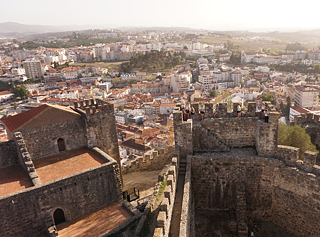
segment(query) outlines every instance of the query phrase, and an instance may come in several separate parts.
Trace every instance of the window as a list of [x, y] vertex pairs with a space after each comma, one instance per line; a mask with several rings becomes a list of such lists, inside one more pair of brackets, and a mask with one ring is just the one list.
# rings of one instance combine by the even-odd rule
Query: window
[[63, 138], [59, 138], [57, 141], [59, 152], [64, 151], [65, 151], [65, 142]]

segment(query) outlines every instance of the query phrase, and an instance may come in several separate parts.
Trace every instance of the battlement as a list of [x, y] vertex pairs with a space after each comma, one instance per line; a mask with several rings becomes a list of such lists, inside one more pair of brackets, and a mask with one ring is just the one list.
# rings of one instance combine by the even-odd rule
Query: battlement
[[[278, 126], [279, 113], [275, 111], [270, 111], [268, 124], [260, 120], [260, 116], [261, 112], [257, 112], [255, 103], [249, 103], [248, 110], [243, 116], [239, 117], [236, 116], [236, 103], [234, 106], [234, 111], [231, 113], [227, 113], [226, 107], [226, 103], [221, 103], [219, 107], [220, 117], [212, 118], [212, 103], [207, 103], [205, 109], [205, 115], [204, 120], [201, 120], [201, 115], [196, 112], [194, 120], [189, 119], [184, 122], [182, 111], [176, 110], [173, 113], [175, 140], [175, 145], [180, 146], [180, 155], [185, 157], [196, 152], [228, 151], [233, 147], [256, 147], [258, 154], [263, 156], [272, 157], [277, 146]], [[194, 108], [198, 110], [198, 104], [193, 104]]]
[[169, 232], [171, 221], [173, 214], [173, 210], [175, 199], [176, 192], [177, 178], [178, 171], [177, 162], [177, 158], [173, 156], [172, 161], [172, 162], [169, 167], [168, 170], [166, 181], [166, 185], [163, 192], [164, 196], [160, 204], [159, 208], [159, 212], [157, 218], [157, 228], [156, 228], [153, 236], [156, 237], [165, 237], [169, 236]]
[[289, 125], [297, 125], [302, 126], [303, 124], [310, 123], [317, 125], [320, 125], [320, 120], [319, 122], [320, 116], [312, 113], [308, 113], [308, 114], [295, 115], [294, 117], [294, 121]]
[[41, 185], [41, 182], [35, 169], [35, 167], [30, 155], [27, 149], [23, 136], [21, 132], [17, 131], [18, 132], [14, 132], [13, 136], [17, 146], [17, 150], [19, 159], [19, 161], [22, 166], [27, 172], [32, 182], [35, 186]]
[[[216, 116], [215, 118], [224, 118], [237, 117], [237, 109], [238, 103], [233, 103], [232, 106], [232, 112], [228, 112], [227, 107], [227, 103], [218, 103], [219, 105], [219, 111]], [[241, 117], [256, 117], [261, 118], [261, 111], [257, 111], [256, 108], [256, 102], [248, 102], [248, 106], [246, 107], [247, 111], [242, 111], [242, 113]], [[213, 112], [215, 108], [215, 104], [213, 103], [204, 103], [204, 119], [209, 119], [213, 118]], [[200, 103], [191, 103], [191, 105], [195, 110], [195, 114], [194, 121], [199, 121], [201, 120], [200, 111]], [[275, 112], [275, 110], [272, 105], [269, 101], [265, 101], [267, 102], [264, 102], [266, 106], [266, 109], [270, 111], [271, 112]], [[179, 109], [180, 105], [181, 104], [177, 104], [177, 110]]]
[[88, 117], [94, 115], [105, 115], [110, 113], [114, 111], [114, 107], [113, 104], [108, 102], [101, 99], [92, 99], [88, 100], [74, 101], [74, 107], [76, 111], [87, 116]]
[[278, 146], [276, 150], [275, 157], [280, 160], [283, 161], [286, 166], [296, 167], [300, 170], [307, 172], [312, 173], [318, 176], [320, 175], [320, 166], [316, 165], [316, 159], [317, 155], [315, 152], [307, 151], [304, 154], [304, 160], [299, 160], [299, 148], [287, 146], [279, 145]]
[[171, 160], [173, 152], [173, 147], [169, 147], [166, 149], [162, 149], [158, 152], [159, 151], [153, 151], [152, 153], [146, 154], [137, 158], [136, 160], [131, 161], [131, 164], [123, 165], [122, 166], [122, 171], [123, 173], [127, 173], [137, 171], [152, 169], [158, 169], [161, 167], [165, 166]]

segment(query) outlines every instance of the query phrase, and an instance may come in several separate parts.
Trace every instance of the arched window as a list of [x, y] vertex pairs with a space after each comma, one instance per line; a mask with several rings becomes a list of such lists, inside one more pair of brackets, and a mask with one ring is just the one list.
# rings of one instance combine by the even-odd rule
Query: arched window
[[59, 208], [55, 210], [53, 217], [54, 217], [54, 221], [55, 225], [58, 225], [65, 222], [66, 220], [65, 221], [65, 216], [63, 210]]
[[59, 152], [64, 151], [65, 151], [65, 142], [63, 138], [59, 138], [57, 141]]

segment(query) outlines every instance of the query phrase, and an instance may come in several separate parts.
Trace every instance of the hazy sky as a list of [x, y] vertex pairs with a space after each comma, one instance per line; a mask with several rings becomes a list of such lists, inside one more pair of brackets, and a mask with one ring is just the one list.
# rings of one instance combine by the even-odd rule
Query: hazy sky
[[271, 0], [267, 1], [247, 0], [162, 0], [155, 1], [151, 0], [55, 0], [51, 1], [35, 0], [0, 0], [1, 11], [0, 16], [0, 22], [16, 22], [26, 24], [49, 25], [82, 25], [121, 26], [162, 26], [166, 27], [175, 26], [199, 28], [217, 30], [267, 29], [267, 30], [288, 28], [295, 29], [309, 29], [320, 28], [319, 12], [320, 2], [312, 0], [297, 1]]

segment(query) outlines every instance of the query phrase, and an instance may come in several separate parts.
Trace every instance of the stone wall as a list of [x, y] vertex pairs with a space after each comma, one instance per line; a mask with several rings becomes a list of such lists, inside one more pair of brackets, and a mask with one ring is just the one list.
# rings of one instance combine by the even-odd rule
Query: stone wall
[[19, 163], [18, 160], [18, 155], [15, 142], [12, 140], [6, 142], [0, 143], [0, 169], [3, 168], [13, 165], [15, 165]]
[[97, 146], [98, 147], [118, 162], [118, 166], [121, 168], [117, 134], [115, 123], [114, 109], [113, 104], [102, 100], [97, 99], [96, 101], [92, 100], [88, 100], [77, 102], [75, 102], [75, 109], [84, 116], [85, 120], [85, 135], [87, 139], [87, 143], [86, 145], [90, 148]]
[[[230, 211], [234, 210], [238, 220], [238, 234], [246, 236], [247, 232], [246, 225], [246, 217], [244, 213], [251, 219], [270, 221], [294, 234], [298, 236], [320, 236], [320, 228], [317, 227], [320, 220], [319, 212], [320, 208], [320, 167], [315, 164], [316, 154], [312, 152], [306, 152], [304, 161], [298, 160], [298, 149], [284, 146], [279, 146], [275, 152], [276, 158], [267, 158], [255, 155], [253, 149], [250, 154], [240, 153], [247, 149], [238, 149], [229, 153], [218, 153], [199, 156], [196, 155], [192, 156], [192, 185], [195, 198], [195, 207], [199, 210], [226, 210]], [[245, 203], [239, 202], [242, 195]], [[243, 212], [238, 210], [244, 207]]]
[[246, 171], [245, 174], [244, 181], [246, 185], [247, 201], [249, 204], [247, 208], [254, 214], [261, 217], [271, 216], [270, 215], [272, 204], [271, 200], [272, 188], [270, 184], [271, 180], [272, 168], [264, 168], [264, 159], [256, 156], [246, 158], [244, 157], [239, 158], [234, 154], [229, 156], [216, 158], [210, 159], [212, 158], [205, 159], [201, 157], [195, 156], [192, 157], [192, 186], [194, 190], [195, 200], [195, 208], [201, 210], [228, 210], [235, 209], [236, 199], [235, 190], [236, 192], [236, 183], [238, 182], [241, 172]]
[[161, 169], [172, 160], [173, 154], [173, 147], [171, 146], [166, 149], [167, 150], [161, 149], [161, 151], [160, 152], [154, 151], [151, 155], [147, 154], [138, 158], [137, 160], [132, 161], [130, 165], [123, 165], [122, 167], [122, 171], [124, 174], [132, 172], [147, 170], [159, 170]]
[[84, 119], [81, 118], [48, 125], [34, 128], [30, 128], [26, 129], [20, 131], [23, 136], [28, 150], [30, 154], [32, 160], [34, 160], [54, 155], [59, 154], [59, 151], [57, 141], [60, 138], [64, 138], [66, 150], [71, 150], [86, 146], [87, 142], [85, 135], [85, 124]]
[[320, 236], [320, 227], [319, 229], [320, 217], [319, 213], [320, 207], [320, 178], [317, 176], [303, 172], [295, 168], [286, 167], [279, 172], [277, 172], [274, 178], [273, 205], [272, 221], [276, 224], [288, 230], [297, 236], [314, 236], [312, 237]]
[[172, 164], [170, 166], [168, 170], [167, 181], [167, 185], [164, 190], [164, 196], [159, 206], [159, 213], [157, 217], [157, 227], [154, 231], [154, 237], [168, 237], [171, 224], [172, 215], [174, 204], [178, 174], [177, 165], [177, 158], [173, 158], [172, 160]]
[[41, 182], [35, 169], [35, 167], [30, 155], [26, 147], [26, 145], [22, 135], [21, 132], [14, 132], [13, 135], [14, 140], [17, 147], [18, 156], [19, 158], [19, 162], [21, 165], [26, 171], [31, 179], [34, 186], [42, 185], [41, 184]]
[[227, 103], [219, 103], [219, 112], [217, 118], [212, 118], [213, 104], [211, 103], [205, 103], [205, 111], [204, 120], [201, 121], [200, 114], [196, 111], [199, 111], [199, 104], [195, 103], [191, 105], [196, 109], [194, 120], [182, 121], [182, 112], [178, 110], [174, 110], [175, 145], [181, 147], [180, 152], [185, 153], [180, 155], [182, 158], [195, 152], [229, 151], [233, 147], [256, 147], [259, 154], [265, 156], [273, 156], [277, 144], [278, 124], [278, 118], [279, 116], [277, 112], [270, 112], [269, 123], [258, 120], [261, 113], [256, 111], [256, 104], [252, 102], [248, 104], [248, 109], [246, 113], [243, 113], [241, 117], [237, 117], [236, 108], [237, 110], [237, 104], [233, 104], [234, 111], [230, 113], [227, 112]]
[[194, 217], [193, 208], [193, 197], [192, 193], [191, 176], [191, 159], [190, 155], [187, 159], [187, 163], [185, 179], [184, 184], [183, 198], [181, 216], [180, 227], [179, 236], [182, 237], [187, 237], [192, 236], [192, 231], [194, 223], [192, 223], [193, 217]]
[[[210, 132], [213, 134], [221, 141], [225, 144], [231, 147], [236, 147], [255, 146], [256, 124], [257, 118], [251, 117], [246, 118], [241, 116], [240, 118], [226, 118], [206, 119], [201, 122], [202, 127], [206, 128]], [[204, 133], [193, 129], [193, 139], [198, 141], [205, 142], [206, 138]]]
[[180, 158], [184, 158], [188, 155], [192, 154], [193, 152], [193, 147], [192, 126], [192, 122], [190, 118], [188, 121], [183, 121], [182, 111], [175, 110], [173, 113], [174, 127], [175, 146], [179, 147], [179, 156]]
[[258, 154], [264, 156], [268, 157], [272, 157], [277, 147], [278, 133], [279, 114], [275, 112], [270, 112], [269, 115], [269, 123], [266, 123], [262, 121], [257, 121], [256, 128], [257, 126], [256, 135], [256, 147]]
[[67, 221], [73, 220], [95, 210], [112, 203], [121, 200], [121, 194], [120, 173], [116, 162], [110, 156], [110, 161], [102, 165], [80, 173], [76, 176], [70, 176], [47, 183], [38, 187], [34, 187], [5, 196], [0, 198], [0, 212], [1, 220], [0, 224], [1, 234], [4, 236], [34, 236], [47, 230], [50, 225], [54, 226], [52, 215], [57, 208], [61, 208], [64, 212]]

